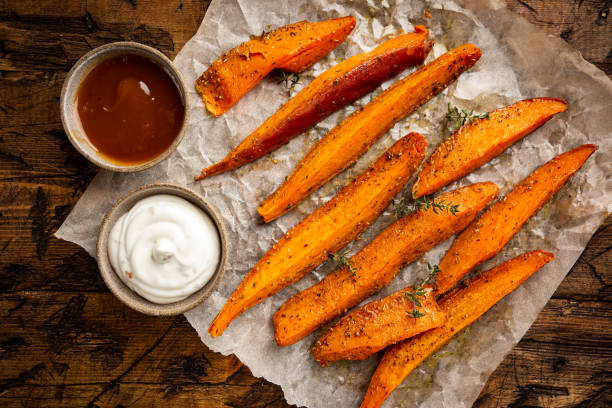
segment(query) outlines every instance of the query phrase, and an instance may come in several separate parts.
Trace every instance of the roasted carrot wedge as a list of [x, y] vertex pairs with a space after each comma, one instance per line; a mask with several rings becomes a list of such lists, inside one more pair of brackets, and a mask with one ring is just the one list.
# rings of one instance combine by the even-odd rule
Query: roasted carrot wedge
[[439, 265], [442, 271], [436, 278], [436, 294], [441, 294], [449, 290], [474, 267], [496, 255], [520, 229], [526, 221], [540, 209], [583, 164], [592, 153], [598, 148], [594, 145], [583, 145], [558, 156], [536, 170], [521, 182], [503, 198], [493, 205], [458, 236], [450, 247]]
[[422, 162], [427, 144], [423, 136], [416, 133], [411, 133], [394, 144], [363, 173], [324, 205], [320, 207], [290, 230], [267, 252], [246, 276], [228, 300], [209, 328], [212, 338], [220, 335], [235, 318], [247, 309], [267, 298], [287, 286], [301, 279], [304, 275], [327, 259], [329, 254], [338, 250], [354, 239], [372, 223], [411, 177]]
[[355, 26], [356, 21], [354, 17], [351, 16], [318, 22], [304, 21], [284, 26], [259, 36], [253, 36], [250, 41], [241, 44], [225, 53], [210, 66], [196, 81], [196, 89], [201, 96], [209, 112], [215, 116], [223, 114], [262, 79], [275, 68], [280, 68], [294, 72], [299, 72], [307, 68], [342, 43]]
[[463, 72], [475, 64], [481, 56], [481, 50], [470, 44], [466, 44], [450, 51], [396, 83], [334, 128], [314, 145], [279, 188], [258, 206], [258, 211], [265, 222], [270, 222], [292, 209], [311, 193], [352, 164], [377, 140], [397, 122], [439, 93]]
[[295, 295], [282, 305], [274, 316], [275, 337], [277, 344], [283, 346], [292, 344], [302, 339], [322, 325], [332, 320], [388, 284], [404, 265], [414, 261], [430, 249], [464, 228], [497, 196], [498, 188], [493, 182], [475, 184], [442, 194], [436, 199], [441, 202], [451, 202], [458, 206], [459, 211], [454, 215], [447, 211], [434, 212], [432, 208], [426, 209], [422, 208], [398, 220], [382, 231], [366, 246], [349, 260], [352, 270], [346, 266], [339, 268], [315, 285]]
[[440, 144], [424, 164], [418, 175], [412, 190], [413, 196], [418, 197], [431, 194], [454, 181], [459, 179], [479, 168], [518, 141], [544, 124], [556, 114], [565, 111], [568, 103], [560, 99], [548, 98], [535, 98], [517, 102], [509, 106], [498, 109], [490, 113], [488, 119], [482, 119], [466, 125], [462, 127]]
[[327, 331], [312, 347], [312, 355], [323, 367], [338, 360], [362, 360], [392, 344], [440, 326], [446, 321], [446, 317], [435, 301], [432, 287], [423, 287], [425, 294], [418, 298], [418, 319], [414, 314], [416, 305], [406, 295], [414, 292], [414, 288], [410, 287], [399, 291], [389, 296], [359, 308], [344, 317]]
[[447, 317], [446, 323], [442, 326], [418, 335], [389, 347], [382, 358], [372, 378], [360, 408], [378, 408], [394, 389], [422, 362], [447, 343], [464, 328], [470, 325], [486, 312], [500, 300], [515, 289], [529, 277], [554, 258], [552, 253], [541, 251], [531, 251], [507, 261], [471, 280], [466, 285], [448, 293], [439, 300], [439, 305]]
[[376, 88], [383, 82], [399, 73], [409, 66], [422, 64], [432, 45], [427, 39], [428, 31], [422, 26], [415, 26], [415, 32], [396, 37], [383, 43], [370, 52], [356, 55], [334, 66], [319, 76], [269, 118], [257, 129], [246, 138], [221, 161], [203, 170], [197, 180], [237, 168], [255, 160], [281, 146], [308, 129], [332, 113], [362, 97]]

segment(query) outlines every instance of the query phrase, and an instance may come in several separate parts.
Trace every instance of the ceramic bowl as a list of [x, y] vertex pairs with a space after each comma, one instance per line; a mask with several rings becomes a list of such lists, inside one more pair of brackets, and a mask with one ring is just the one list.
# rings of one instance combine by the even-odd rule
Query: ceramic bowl
[[[134, 42], [116, 42], [101, 46], [84, 55], [72, 68], [68, 74], [63, 85], [60, 101], [60, 110], [63, 126], [69, 140], [76, 149], [91, 162], [102, 168], [119, 172], [129, 172], [140, 171], [151, 167], [167, 158], [177, 147], [183, 138], [187, 125], [190, 111], [189, 106], [188, 90], [179, 71], [167, 57], [156, 49]], [[145, 57], [160, 66], [170, 77], [174, 83], [179, 93], [185, 109], [183, 122], [178, 134], [171, 145], [161, 154], [148, 162], [131, 165], [123, 165], [112, 162], [99, 155], [89, 141], [83, 129], [78, 112], [76, 102], [76, 95], [80, 85], [93, 68], [105, 59], [124, 54], [134, 54]]]
[[[187, 311], [193, 308], [209, 297], [218, 285], [224, 275], [227, 257], [227, 242], [226, 231], [222, 219], [212, 205], [195, 192], [182, 186], [166, 183], [157, 183], [143, 186], [123, 196], [108, 212], [105, 216], [99, 230], [97, 249], [97, 260], [100, 272], [105, 283], [111, 292], [122, 302], [133, 309], [145, 314], [158, 316], [165, 315], [176, 315]], [[110, 231], [119, 217], [126, 213], [139, 201], [147, 197], [159, 194], [171, 194], [185, 199], [200, 208], [210, 216], [217, 228], [220, 239], [220, 259], [217, 269], [209, 281], [199, 290], [183, 300], [168, 304], [160, 304], [154, 303], [142, 297], [125, 285], [112, 268], [108, 255], [108, 243]]]

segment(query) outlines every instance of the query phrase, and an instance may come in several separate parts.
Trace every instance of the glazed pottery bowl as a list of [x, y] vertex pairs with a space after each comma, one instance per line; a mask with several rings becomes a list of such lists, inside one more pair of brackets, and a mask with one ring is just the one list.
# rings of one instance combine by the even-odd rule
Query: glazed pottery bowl
[[[186, 312], [199, 304], [211, 295], [223, 277], [225, 270], [227, 258], [227, 235], [222, 219], [212, 205], [195, 192], [182, 186], [168, 183], [157, 183], [143, 186], [123, 196], [106, 214], [99, 230], [97, 249], [97, 260], [100, 272], [105, 283], [109, 289], [119, 300], [133, 309], [145, 314], [158, 316], [165, 315], [175, 315]], [[159, 194], [169, 194], [185, 199], [204, 211], [211, 219], [216, 226], [220, 241], [220, 259], [216, 270], [208, 282], [199, 290], [183, 300], [167, 304], [160, 304], [154, 303], [142, 297], [127, 286], [115, 272], [110, 262], [108, 254], [108, 247], [110, 231], [120, 217], [127, 212], [138, 202], [144, 198]]]
[[[164, 54], [153, 48], [134, 42], [116, 42], [101, 46], [84, 55], [73, 67], [68, 74], [63, 85], [60, 101], [60, 110], [63, 126], [69, 140], [76, 149], [91, 162], [98, 166], [112, 171], [123, 172], [129, 172], [140, 171], [152, 167], [167, 158], [179, 145], [184, 135], [189, 119], [189, 101], [187, 87], [179, 71], [174, 65]], [[135, 164], [117, 164], [100, 155], [90, 142], [85, 133], [78, 113], [76, 96], [80, 85], [90, 72], [105, 59], [126, 54], [138, 55], [147, 58], [165, 71], [171, 79], [178, 91], [184, 107], [184, 118], [178, 133], [170, 146], [159, 155], [147, 162]]]

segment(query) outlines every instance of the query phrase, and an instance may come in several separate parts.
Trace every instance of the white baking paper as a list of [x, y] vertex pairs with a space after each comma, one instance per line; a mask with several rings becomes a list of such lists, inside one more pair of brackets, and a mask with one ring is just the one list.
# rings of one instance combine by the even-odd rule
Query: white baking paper
[[[366, 1], [292, 0], [283, 2], [260, 0], [216, 0], [212, 2], [197, 33], [174, 59], [188, 83], [192, 83], [221, 53], [266, 30], [305, 19], [313, 21], [348, 15], [357, 17], [357, 26], [345, 42], [302, 75], [298, 90], [323, 71], [344, 58], [371, 49], [393, 35], [411, 31], [414, 24], [426, 24], [436, 45], [427, 61], [462, 43], [471, 42], [483, 49], [483, 58], [451, 87], [398, 124], [368, 151], [355, 165], [309, 197], [296, 210], [268, 225], [260, 224], [255, 206], [275, 189], [314, 142], [357, 107], [369, 102], [380, 90], [324, 120], [318, 126], [273, 153], [241, 169], [196, 183], [191, 181], [200, 169], [221, 159], [288, 99], [287, 91], [273, 79], [265, 79], [222, 117], [214, 118], [207, 113], [195, 90], [191, 89], [191, 121], [183, 142], [170, 158], [146, 172], [123, 174], [100, 171], [56, 235], [83, 246], [93, 257], [101, 217], [122, 194], [149, 182], [169, 181], [186, 185], [201, 193], [222, 213], [228, 229], [230, 254], [227, 275], [212, 297], [185, 315], [208, 347], [224, 354], [233, 353], [257, 375], [281, 386], [289, 403], [313, 408], [358, 407], [379, 356], [360, 362], [341, 362], [323, 369], [310, 357], [309, 348], [321, 331], [292, 346], [279, 349], [273, 341], [272, 315], [289, 296], [311, 285], [334, 269], [329, 261], [300, 282], [247, 311], [220, 337], [212, 340], [206, 331], [211, 321], [242, 277], [284, 232], [334, 194], [396, 140], [410, 131], [420, 131], [429, 141], [429, 153], [446, 134], [443, 121], [449, 103], [480, 112], [489, 111], [524, 98], [540, 96], [561, 97], [569, 102], [569, 109], [476, 172], [447, 188], [490, 179], [505, 193], [530, 172], [558, 154], [584, 143], [598, 143], [599, 150], [557, 195], [517, 235], [499, 255], [478, 270], [486, 269], [526, 250], [543, 249], [556, 253], [554, 260], [433, 357], [416, 369], [390, 397], [385, 407], [468, 407], [475, 401], [488, 376], [523, 335], [577, 259], [591, 236], [612, 209], [611, 155], [612, 81], [561, 40], [546, 35], [507, 10], [500, 0], [432, 1]], [[411, 283], [426, 272], [419, 263], [406, 267], [376, 299]], [[350, 249], [355, 251], [393, 221], [390, 208]], [[450, 242], [443, 243], [426, 255], [426, 260], [437, 264]], [[433, 18], [424, 18], [428, 7]]]

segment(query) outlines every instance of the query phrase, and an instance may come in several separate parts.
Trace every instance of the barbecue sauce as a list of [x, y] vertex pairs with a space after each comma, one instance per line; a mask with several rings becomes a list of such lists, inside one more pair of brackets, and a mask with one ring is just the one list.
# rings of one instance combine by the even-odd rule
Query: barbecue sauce
[[178, 90], [171, 78], [163, 69], [148, 58], [132, 54], [127, 54], [109, 58], [103, 61], [88, 74], [77, 91], [76, 102], [81, 122], [87, 138], [100, 155], [108, 160], [120, 165], [135, 165], [148, 162], [163, 153], [172, 143], [179, 133], [184, 118], [185, 110]]

